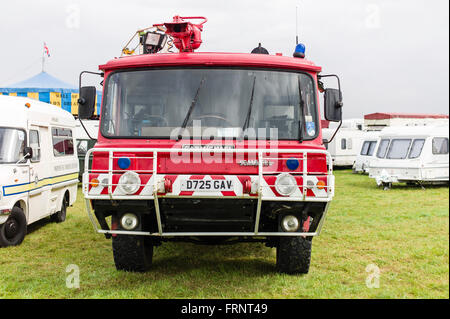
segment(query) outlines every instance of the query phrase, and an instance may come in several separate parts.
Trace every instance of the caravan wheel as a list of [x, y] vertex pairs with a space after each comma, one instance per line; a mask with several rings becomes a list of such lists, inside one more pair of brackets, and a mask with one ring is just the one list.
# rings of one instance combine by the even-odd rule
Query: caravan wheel
[[11, 214], [7, 220], [3, 225], [0, 225], [0, 247], [15, 246], [21, 244], [27, 232], [27, 225], [26, 218], [24, 214], [22, 209], [18, 207], [14, 207], [11, 212]]

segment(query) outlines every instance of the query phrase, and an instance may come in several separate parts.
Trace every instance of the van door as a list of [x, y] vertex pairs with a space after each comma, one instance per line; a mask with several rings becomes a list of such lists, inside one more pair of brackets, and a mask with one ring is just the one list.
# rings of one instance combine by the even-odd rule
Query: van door
[[30, 161], [30, 188], [28, 201], [29, 213], [29, 223], [31, 223], [49, 215], [49, 201], [51, 178], [48, 174], [49, 170], [48, 166], [49, 160], [48, 155], [49, 145], [49, 129], [46, 127], [31, 125], [29, 129], [29, 145], [33, 151], [33, 155]]

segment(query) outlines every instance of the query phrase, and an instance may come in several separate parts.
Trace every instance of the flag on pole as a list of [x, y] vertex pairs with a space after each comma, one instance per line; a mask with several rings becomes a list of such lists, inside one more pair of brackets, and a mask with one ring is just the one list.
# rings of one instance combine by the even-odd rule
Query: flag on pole
[[50, 55], [48, 47], [44, 41], [44, 51], [48, 58], [49, 56], [50, 58]]

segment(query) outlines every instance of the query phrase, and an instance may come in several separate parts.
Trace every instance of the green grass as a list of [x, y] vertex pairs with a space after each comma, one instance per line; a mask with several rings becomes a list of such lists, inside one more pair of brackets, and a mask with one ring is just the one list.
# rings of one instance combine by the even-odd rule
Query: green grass
[[[419, 187], [394, 186], [392, 190], [386, 191], [376, 187], [375, 182], [366, 176], [352, 174], [347, 170], [336, 171], [336, 196], [331, 205], [321, 236], [314, 239], [310, 273], [302, 276], [281, 275], [275, 272], [275, 249], [268, 248], [261, 244], [241, 244], [229, 246], [200, 246], [182, 243], [166, 243], [155, 249], [153, 269], [145, 274], [120, 272], [115, 270], [111, 249], [111, 242], [101, 235], [95, 234], [84, 209], [84, 202], [80, 191], [75, 206], [69, 209], [66, 222], [61, 224], [51, 223], [47, 220], [31, 226], [30, 231], [21, 246], [0, 249], [0, 298], [449, 298], [449, 187], [428, 187], [424, 190]], [[80, 272], [80, 289], [66, 289], [66, 267], [71, 264], [79, 265]], [[381, 271], [379, 288], [366, 288], [366, 267], [369, 263], [377, 265]]]

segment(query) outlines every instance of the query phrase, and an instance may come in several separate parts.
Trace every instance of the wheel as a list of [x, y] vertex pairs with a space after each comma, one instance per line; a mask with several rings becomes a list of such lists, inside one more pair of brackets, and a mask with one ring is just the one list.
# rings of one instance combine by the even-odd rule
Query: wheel
[[27, 232], [27, 221], [22, 209], [18, 207], [14, 207], [11, 212], [11, 214], [7, 220], [3, 225], [0, 225], [0, 247], [15, 246], [21, 244]]
[[66, 219], [67, 205], [68, 207], [67, 201], [65, 195], [64, 198], [63, 198], [60, 211], [59, 211], [52, 215], [51, 216], [52, 221], [59, 223], [64, 222]]
[[153, 246], [150, 239], [142, 236], [124, 235], [117, 235], [112, 237], [112, 243], [113, 255], [116, 268], [118, 270], [137, 272], [146, 272], [150, 267], [152, 262], [153, 250]]
[[304, 274], [308, 273], [310, 265], [311, 255], [311, 251], [312, 243], [311, 239], [303, 237], [283, 237], [285, 236], [279, 238], [279, 242], [277, 248], [276, 267], [278, 272], [290, 274]]

